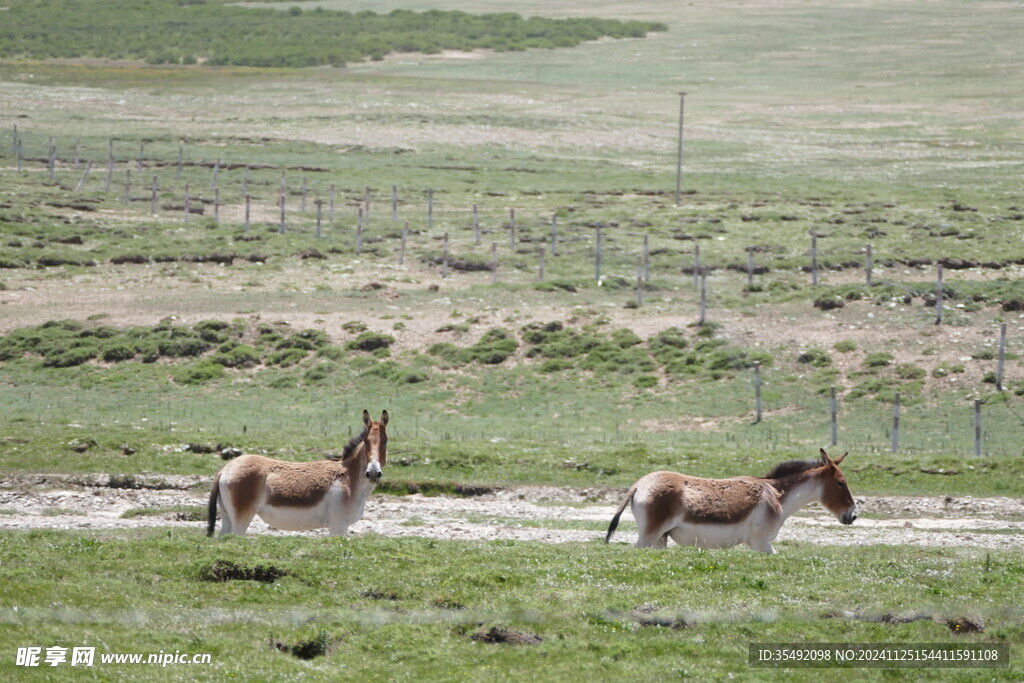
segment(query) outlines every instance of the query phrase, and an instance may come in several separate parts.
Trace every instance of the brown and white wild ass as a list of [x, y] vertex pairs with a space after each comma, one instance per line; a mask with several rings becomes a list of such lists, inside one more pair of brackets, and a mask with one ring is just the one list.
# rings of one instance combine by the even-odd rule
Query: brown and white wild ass
[[331, 535], [344, 535], [350, 524], [362, 518], [366, 500], [382, 477], [382, 469], [386, 463], [388, 411], [383, 411], [379, 421], [373, 421], [365, 409], [362, 415], [365, 429], [345, 446], [340, 458], [308, 462], [286, 462], [255, 455], [242, 455], [224, 466], [216, 476], [209, 500], [207, 536], [213, 536], [219, 504], [222, 519], [221, 536], [231, 533], [244, 535], [254, 516], [259, 515], [264, 522], [279, 529], [301, 531], [327, 527]]
[[764, 477], [743, 476], [726, 479], [699, 478], [666, 471], [653, 472], [641, 478], [628, 490], [626, 498], [612, 519], [605, 540], [610, 541], [625, 507], [630, 504], [640, 534], [635, 546], [665, 548], [669, 536], [678, 544], [706, 548], [728, 548], [744, 542], [756, 551], [775, 553], [771, 543], [788, 517], [810, 502], [819, 501], [844, 524], [852, 524], [857, 517], [856, 505], [839, 465], [847, 457], [846, 453], [833, 460], [822, 448], [819, 460], [795, 460], [782, 463]]

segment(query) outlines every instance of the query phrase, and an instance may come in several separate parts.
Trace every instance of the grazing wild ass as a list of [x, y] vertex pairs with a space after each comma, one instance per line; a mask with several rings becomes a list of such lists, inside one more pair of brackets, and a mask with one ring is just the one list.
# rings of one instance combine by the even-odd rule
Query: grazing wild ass
[[388, 412], [383, 411], [379, 422], [372, 421], [368, 411], [363, 410], [364, 430], [345, 446], [340, 458], [308, 462], [286, 462], [255, 455], [243, 455], [226, 464], [216, 476], [209, 500], [207, 536], [213, 536], [219, 503], [222, 519], [221, 536], [231, 533], [244, 535], [254, 516], [258, 514], [264, 522], [279, 529], [301, 531], [327, 527], [332, 535], [344, 535], [350, 524], [362, 518], [366, 500], [382, 477], [382, 469], [386, 462]]
[[820, 460], [795, 460], [782, 463], [764, 477], [743, 476], [726, 479], [708, 479], [661, 471], [645, 475], [628, 490], [626, 498], [612, 519], [605, 540], [610, 541], [625, 507], [630, 504], [640, 534], [635, 546], [665, 548], [669, 536], [678, 544], [708, 548], [727, 548], [744, 542], [755, 550], [771, 554], [775, 552], [771, 544], [787, 518], [808, 503], [818, 500], [844, 524], [852, 524], [857, 517], [857, 509], [839, 465], [847, 454], [833, 460], [822, 448]]

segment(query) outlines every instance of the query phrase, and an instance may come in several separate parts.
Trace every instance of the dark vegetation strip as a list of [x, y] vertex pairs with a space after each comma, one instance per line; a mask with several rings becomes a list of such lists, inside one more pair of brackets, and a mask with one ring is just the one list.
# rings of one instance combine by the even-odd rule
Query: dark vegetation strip
[[426, 11], [395, 10], [383, 16], [369, 11], [353, 13], [317, 8], [307, 12], [296, 6], [283, 10], [239, 7], [226, 0], [140, 0], [112, 3], [101, 0], [12, 0], [0, 26], [0, 58], [74, 58], [143, 59], [152, 64], [195, 64], [273, 67], [339, 66], [368, 59], [381, 60], [387, 53], [438, 53], [443, 49], [514, 51], [536, 48], [574, 47], [582, 42], [602, 38], [640, 38], [653, 31], [667, 31], [665, 24], [592, 18], [551, 19], [536, 17], [526, 19], [515, 13], [472, 15], [457, 11]]

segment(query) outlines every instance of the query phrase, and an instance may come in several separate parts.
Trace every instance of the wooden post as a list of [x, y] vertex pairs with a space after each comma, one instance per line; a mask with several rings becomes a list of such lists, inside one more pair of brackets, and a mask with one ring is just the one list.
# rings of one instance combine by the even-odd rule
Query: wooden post
[[124, 197], [123, 201], [126, 206], [130, 203], [131, 177], [131, 170], [126, 168], [126, 172], [124, 188]]
[[152, 175], [151, 194], [151, 215], [157, 215], [158, 186], [158, 179], [157, 175]]
[[392, 221], [397, 222], [398, 218], [398, 194], [397, 185], [392, 184]]
[[693, 279], [694, 289], [698, 289], [700, 285], [700, 272], [701, 268], [700, 263], [700, 245], [695, 243], [693, 253], [694, 258], [693, 263]]
[[755, 405], [755, 424], [759, 424], [762, 420], [763, 412], [761, 389], [761, 363], [755, 361], [753, 365], [754, 373]]
[[108, 142], [108, 167], [106, 180], [104, 188], [104, 193], [109, 193], [111, 190], [114, 166], [113, 151], [113, 141], [111, 138]]
[[92, 166], [92, 161], [89, 161], [85, 170], [82, 176], [75, 189], [75, 192], [78, 193], [81, 189], [85, 182], [91, 170]]
[[427, 209], [427, 224], [428, 230], [431, 230], [433, 226], [433, 188], [428, 188], [427, 193], [427, 200], [428, 204]]
[[941, 264], [937, 266], [936, 305], [935, 303], [936, 315], [935, 325], [941, 325], [943, 320], [943, 268]]
[[186, 183], [185, 187], [184, 210], [184, 222], [187, 223], [189, 222], [190, 215], [190, 200], [191, 202], [189, 184]]
[[707, 268], [701, 268], [700, 275], [700, 313], [699, 324], [703, 326], [706, 322], [707, 298], [707, 289], [706, 285], [707, 273]]
[[492, 275], [491, 280], [492, 284], [496, 284], [497, 280], [497, 271], [498, 267], [497, 254], [497, 243], [492, 241], [491, 250], [491, 271]]
[[893, 413], [892, 443], [891, 450], [894, 454], [898, 452], [899, 444], [900, 409], [900, 395], [897, 391], [894, 396]]
[[831, 445], [836, 446], [838, 442], [837, 417], [837, 406], [836, 389], [833, 385], [830, 389], [830, 402], [831, 424]]
[[23, 142], [21, 138], [18, 138], [16, 143], [17, 151], [17, 170], [20, 174], [23, 169]]
[[514, 251], [516, 244], [516, 234], [515, 211], [514, 207], [509, 209], [510, 217], [510, 248]]
[[214, 221], [215, 225], [219, 225], [219, 209], [220, 205], [219, 194], [219, 187], [214, 188], [214, 201], [213, 205], [214, 209]]
[[596, 231], [595, 256], [595, 280], [600, 282], [601, 276], [602, 254], [602, 233], [601, 228], [597, 228]]
[[872, 286], [873, 274], [873, 249], [872, 244], [866, 244], [866, 286]]
[[321, 231], [322, 213], [322, 207], [323, 203], [322, 199], [318, 198], [314, 202], [317, 208], [316, 227], [316, 238], [320, 239], [322, 235]]
[[363, 240], [364, 220], [364, 208], [359, 206], [357, 217], [357, 227], [355, 251], [356, 255], [360, 254]]
[[246, 235], [248, 235], [250, 231], [251, 221], [250, 223], [251, 210], [251, 197], [247, 192], [244, 199], [245, 201], [245, 218], [244, 216], [245, 223], [244, 230]]
[[403, 226], [400, 251], [399, 264], [403, 265], [404, 263], [409, 227], [408, 221], [405, 221]]
[[1005, 352], [1007, 329], [1007, 325], [1005, 322], [1001, 324], [996, 377], [996, 386], [998, 391], [1004, 391], [1003, 381], [1004, 373]]
[[442, 270], [442, 278], [448, 278], [449, 241], [449, 233], [445, 231], [443, 239], [443, 247]]
[[974, 449], [976, 457], [980, 457], [982, 453], [982, 423], [981, 410], [982, 400], [974, 400]]
[[746, 247], [747, 255], [747, 286], [750, 290], [753, 286], [754, 262], [754, 248], [751, 246]]
[[545, 276], [545, 250], [542, 246], [539, 250], [539, 260], [538, 277], [538, 281], [543, 281]]
[[286, 198], [283, 192], [280, 196], [280, 211], [279, 234], [285, 234], [286, 230]]
[[642, 256], [637, 258], [636, 281], [636, 301], [637, 307], [641, 307], [643, 304], [643, 278], [644, 270], [643, 265], [644, 265]]
[[682, 163], [683, 157], [684, 125], [684, 110], [685, 92], [679, 92], [680, 99], [677, 159], [675, 198], [676, 207], [681, 206]]
[[183, 143], [179, 142], [179, 146], [177, 162], [176, 179], [180, 179], [181, 178], [183, 163]]
[[819, 283], [818, 272], [817, 249], [817, 235], [813, 231], [811, 234], [811, 259], [812, 285], [817, 286]]
[[643, 237], [643, 283], [649, 283], [650, 279], [650, 264], [649, 241], [649, 236], [645, 234]]
[[335, 201], [336, 187], [334, 183], [330, 184], [329, 195], [328, 222], [334, 223], [335, 218]]
[[551, 221], [551, 253], [553, 257], [558, 255], [557, 243], [558, 245], [557, 236], [557, 214], [553, 213]]

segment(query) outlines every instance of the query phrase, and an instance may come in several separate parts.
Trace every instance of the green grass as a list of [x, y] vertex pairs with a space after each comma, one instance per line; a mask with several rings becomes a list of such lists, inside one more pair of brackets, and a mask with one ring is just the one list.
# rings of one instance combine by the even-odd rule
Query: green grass
[[[680, 675], [747, 674], [746, 650], [748, 642], [1021, 642], [1019, 615], [1004, 598], [1022, 590], [1020, 554], [949, 549], [900, 549], [898, 562], [892, 548], [824, 549], [788, 543], [772, 558], [746, 551], [639, 551], [623, 545], [575, 544], [560, 546], [506, 541], [473, 543], [367, 537], [349, 539], [255, 538], [210, 542], [195, 532], [171, 531], [90, 535], [44, 531], [0, 534], [2, 630], [17, 643], [80, 645], [103, 633], [98, 649], [110, 652], [175, 651], [213, 654], [210, 668], [178, 668], [164, 673], [172, 677], [283, 677], [303, 671], [318, 677], [345, 674], [369, 680], [457, 678], [471, 667], [485, 679], [500, 679], [529, 669], [549, 680], [577, 679], [582, 675], [648, 678]], [[539, 635], [539, 645], [517, 646], [474, 643], [472, 636], [495, 626]], [[279, 575], [270, 582], [201, 580], [215, 563]], [[320, 637], [330, 643], [327, 655], [305, 662], [280, 651], [273, 643], [295, 644]], [[982, 635], [953, 636], [945, 622], [964, 618], [985, 623]], [[1009, 681], [1020, 676], [1015, 667], [987, 672]], [[133, 670], [112, 668], [96, 673], [116, 677], [140, 675]], [[947, 671], [913, 671], [940, 680]], [[815, 671], [792, 673], [809, 680]], [[649, 625], [675, 622], [684, 628]], [[7, 657], [1, 665], [16, 673]]]

